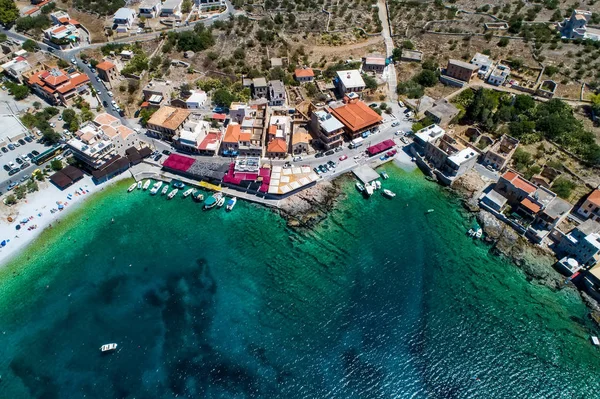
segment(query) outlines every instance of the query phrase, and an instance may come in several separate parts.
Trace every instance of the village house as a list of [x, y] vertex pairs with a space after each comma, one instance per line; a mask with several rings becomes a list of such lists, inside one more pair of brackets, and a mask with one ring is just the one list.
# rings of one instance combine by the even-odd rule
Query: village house
[[403, 49], [401, 55], [400, 59], [401, 61], [410, 62], [421, 62], [422, 60], [423, 53], [420, 51]]
[[312, 141], [312, 136], [307, 132], [305, 128], [299, 127], [293, 132], [292, 139], [292, 154], [297, 155], [305, 153], [308, 154], [310, 150], [310, 148]]
[[217, 10], [226, 6], [225, 0], [194, 0], [197, 7], [203, 12], [214, 10]]
[[183, 129], [185, 122], [189, 119], [191, 112], [187, 110], [179, 108], [175, 108], [170, 106], [161, 106], [151, 117], [146, 126], [150, 134], [164, 140], [170, 141]]
[[17, 56], [9, 61], [1, 65], [2, 71], [8, 76], [19, 83], [21, 83], [24, 81], [23, 74], [31, 70], [31, 66], [25, 57], [21, 56]]
[[221, 136], [221, 132], [217, 129], [212, 129], [210, 123], [205, 121], [194, 121], [188, 120], [184, 125], [183, 129], [174, 138], [175, 146], [181, 150], [186, 152], [212, 156], [217, 154], [220, 146]]
[[382, 74], [386, 66], [386, 57], [382, 55], [378, 54], [374, 54], [372, 55], [368, 55], [362, 58], [362, 72], [370, 72], [378, 74]]
[[477, 76], [479, 70], [479, 66], [462, 61], [453, 59], [450, 59], [448, 62], [447, 67], [445, 71], [445, 75], [458, 80], [469, 83], [473, 78]]
[[479, 154], [473, 149], [462, 144], [448, 134], [444, 133], [443, 135], [433, 140], [427, 140], [424, 149], [424, 156], [434, 169], [434, 172], [442, 183], [450, 185], [459, 177], [463, 175], [473, 167], [477, 161]]
[[152, 80], [142, 89], [143, 97], [146, 106], [157, 107], [167, 103], [170, 97], [171, 92], [173, 91], [173, 87], [169, 81]]
[[252, 84], [251, 83], [251, 88], [252, 98], [254, 99], [267, 98], [268, 96], [268, 87], [266, 79], [262, 77], [258, 78], [255, 78], [251, 80]]
[[334, 149], [334, 148], [343, 146], [343, 136], [345, 132], [345, 125], [341, 122], [333, 115], [324, 109], [320, 109], [312, 112], [310, 116], [311, 117], [310, 126], [311, 130], [319, 141], [320, 147], [326, 150]]
[[297, 82], [303, 83], [312, 82], [314, 79], [314, 71], [310, 68], [296, 68], [294, 74], [294, 76]]
[[487, 82], [492, 85], [501, 86], [505, 83], [511, 71], [508, 66], [499, 64], [493, 70], [488, 77]]
[[535, 94], [541, 97], [552, 99], [554, 95], [558, 86], [558, 84], [552, 80], [545, 80], [543, 81], [542, 81], [537, 89]]
[[115, 147], [111, 139], [104, 134], [104, 132], [92, 123], [87, 123], [78, 130], [75, 134], [76, 138], [71, 139], [67, 142], [67, 146], [72, 152], [74, 157], [85, 164], [92, 169], [98, 169], [114, 156], [116, 156]]
[[55, 25], [65, 25], [70, 24], [74, 25], [79, 26], [79, 25], [78, 21], [74, 20], [70, 17], [68, 13], [62, 10], [59, 10], [49, 14], [52, 24]]
[[44, 39], [48, 42], [57, 46], [66, 46], [78, 44], [80, 40], [78, 28], [74, 25], [70, 24], [66, 24], [64, 25], [56, 25], [44, 30]]
[[258, 157], [262, 156], [262, 145], [259, 137], [253, 134], [251, 130], [247, 129], [242, 130], [242, 125], [236, 122], [230, 122], [226, 130], [221, 147], [221, 155], [226, 156], [253, 156]]
[[104, 81], [110, 84], [111, 88], [113, 82], [118, 79], [119, 73], [114, 63], [110, 61], [106, 60], [96, 65], [96, 69], [98, 73], [98, 77]]
[[161, 0], [144, 0], [139, 7], [139, 13], [140, 17], [150, 18], [154, 18], [160, 15], [162, 4]]
[[160, 17], [173, 17], [171, 16], [180, 17], [182, 16], [181, 10], [182, 0], [166, 0], [162, 5], [160, 13]]
[[115, 13], [113, 17], [113, 25], [116, 32], [122, 33], [126, 32], [133, 26], [136, 16], [135, 11], [129, 8], [122, 7], [118, 9]]
[[360, 93], [367, 87], [361, 75], [359, 70], [347, 70], [345, 71], [337, 71], [337, 78], [335, 82], [340, 94], [355, 93]]
[[585, 25], [592, 19], [593, 14], [591, 11], [574, 9], [572, 12], [570, 18], [566, 18], [557, 24], [557, 28], [560, 32], [562, 38], [569, 39], [588, 39], [596, 41], [600, 40], [600, 30], [595, 28], [590, 28]]
[[346, 134], [350, 140], [360, 137], [364, 132], [379, 129], [379, 126], [382, 122], [383, 118], [362, 101], [356, 98], [349, 99], [347, 103], [341, 106], [331, 106], [330, 113], [344, 125], [344, 129]]
[[88, 91], [88, 87], [89, 79], [87, 75], [79, 72], [75, 72], [70, 74], [66, 73], [65, 71], [55, 67], [44, 66], [42, 69], [30, 75], [27, 82], [28, 86], [37, 94], [51, 104], [67, 105], [77, 96]]
[[562, 237], [556, 248], [556, 252], [558, 256], [565, 256], [576, 260], [579, 266], [591, 266], [597, 263], [600, 251], [600, 224], [592, 220], [587, 220], [574, 228], [567, 234]]
[[481, 163], [485, 166], [490, 166], [496, 170], [503, 170], [507, 165], [517, 148], [520, 141], [507, 135], [503, 135], [500, 139], [495, 142], [492, 146], [485, 154]]
[[205, 92], [201, 90], [196, 90], [191, 93], [191, 94], [185, 101], [187, 109], [196, 110], [201, 108], [204, 107], [207, 101], [207, 96]]
[[415, 133], [413, 149], [422, 154], [424, 154], [425, 149], [428, 143], [436, 140], [440, 138], [445, 134], [445, 130], [435, 124], [431, 125], [421, 129]]
[[283, 106], [286, 101], [286, 93], [284, 83], [280, 80], [271, 80], [268, 85], [269, 87], [269, 106]]
[[266, 156], [270, 158], [286, 158], [288, 151], [289, 131], [291, 127], [289, 117], [282, 115], [272, 115], [269, 121], [269, 125], [267, 133], [267, 143]]
[[494, 62], [489, 56], [480, 53], [476, 53], [471, 60], [470, 63], [478, 67], [478, 75], [481, 79], [485, 80], [493, 70], [493, 66]]
[[577, 211], [578, 215], [579, 215], [586, 219], [591, 219], [595, 221], [600, 222], [600, 189], [595, 189], [589, 194]]
[[445, 99], [440, 99], [434, 103], [433, 107], [432, 107], [425, 111], [425, 115], [431, 119], [434, 123], [442, 126], [446, 126], [460, 113], [459, 109]]

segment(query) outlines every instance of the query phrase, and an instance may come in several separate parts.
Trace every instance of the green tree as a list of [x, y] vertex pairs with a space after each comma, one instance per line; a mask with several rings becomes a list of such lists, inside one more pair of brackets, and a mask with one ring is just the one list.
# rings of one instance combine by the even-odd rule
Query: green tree
[[189, 13], [191, 10], [193, 5], [191, 0], [183, 0], [181, 7], [182, 14], [183, 13]]
[[55, 159], [51, 161], [50, 165], [52, 169], [52, 170], [57, 171], [61, 170], [63, 167], [62, 161], [60, 160]]
[[499, 40], [498, 45], [500, 47], [506, 47], [509, 43], [509, 39], [505, 37], [504, 37]]
[[12, 82], [8, 82], [4, 84], [8, 88], [11, 95], [13, 95], [16, 100], [21, 100], [25, 98], [29, 95], [29, 89], [28, 87], [24, 85], [20, 85]]
[[4, 33], [0, 33], [0, 42], [4, 42], [8, 40], [8, 38], [6, 34]]
[[37, 110], [41, 109], [42, 105], [39, 101], [36, 101], [32, 103], [33, 107]]
[[28, 39], [22, 44], [22, 48], [27, 51], [30, 52], [34, 52], [39, 48], [38, 44], [34, 41], [30, 39]]
[[368, 75], [364, 74], [362, 76], [363, 80], [365, 83], [366, 88], [370, 90], [376, 90], [378, 86], [377, 83], [377, 81], [372, 77]]
[[13, 0], [0, 0], [0, 23], [5, 26], [11, 25], [19, 16], [19, 10]]
[[77, 118], [77, 114], [76, 113], [73, 109], [69, 108], [66, 108], [62, 113], [62, 118], [65, 124], [68, 125], [75, 119]]
[[27, 191], [25, 186], [23, 185], [18, 185], [14, 190], [14, 194], [16, 195], [17, 199], [21, 199], [25, 198]]
[[433, 71], [428, 69], [425, 69], [419, 73], [414, 79], [416, 82], [425, 87], [431, 87], [435, 86], [438, 80], [438, 76], [437, 76], [436, 72]]
[[558, 177], [552, 185], [552, 190], [560, 197], [564, 199], [569, 199], [573, 190], [576, 188], [576, 184], [570, 180], [564, 177]]
[[8, 205], [13, 205], [17, 203], [17, 199], [15, 195], [13, 194], [11, 194], [6, 197], [5, 202]]
[[235, 99], [234, 95], [227, 90], [225, 89], [217, 89], [214, 93], [212, 98], [214, 103], [219, 106], [225, 107], [229, 107], [230, 105]]
[[524, 171], [533, 164], [533, 160], [532, 155], [528, 152], [519, 147], [513, 154], [512, 161], [516, 169], [520, 171]]
[[415, 46], [410, 40], [404, 40], [402, 43], [402, 47], [403, 49], [414, 50]]

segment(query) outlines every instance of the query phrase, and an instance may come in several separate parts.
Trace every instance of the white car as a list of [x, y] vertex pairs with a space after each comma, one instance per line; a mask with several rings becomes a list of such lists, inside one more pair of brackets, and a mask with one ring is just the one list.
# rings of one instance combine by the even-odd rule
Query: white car
[[110, 91], [108, 91], [107, 94], [111, 97], [113, 97], [113, 93]]
[[398, 100], [398, 105], [403, 108], [405, 107], [405, 105], [402, 101]]
[[61, 161], [62, 161], [63, 157], [62, 155], [58, 155], [58, 156], [54, 158], [54, 160]]
[[297, 156], [293, 158], [293, 162], [298, 162], [302, 161], [302, 157], [301, 156]]
[[97, 94], [98, 96], [102, 94], [102, 92], [101, 91], [97, 91]]

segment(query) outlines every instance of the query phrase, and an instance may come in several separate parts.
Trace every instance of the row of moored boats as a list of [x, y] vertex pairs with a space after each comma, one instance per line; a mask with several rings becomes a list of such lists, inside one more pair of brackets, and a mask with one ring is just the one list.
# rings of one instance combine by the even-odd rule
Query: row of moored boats
[[[356, 187], [359, 192], [368, 197], [369, 197], [377, 190], [382, 190], [382, 184], [378, 179], [369, 183], [363, 184], [359, 182], [356, 183]], [[393, 191], [384, 188], [382, 191], [382, 195], [390, 199], [395, 197], [397, 195]], [[383, 179], [386, 180], [389, 178], [388, 174], [384, 171], [380, 173], [380, 174]]]
[[144, 182], [140, 181], [134, 183], [128, 188], [128, 192], [132, 192], [136, 189], [145, 191], [150, 189], [150, 195], [156, 195], [160, 192], [161, 195], [166, 195], [169, 200], [174, 198], [179, 192], [181, 189], [183, 198], [190, 196], [197, 202], [204, 202], [203, 209], [210, 209], [214, 207], [220, 208], [226, 204], [226, 211], [232, 211], [237, 201], [237, 197], [226, 198], [221, 192], [217, 192], [205, 198], [204, 194], [200, 191], [194, 188], [189, 188], [183, 192], [185, 188], [185, 184], [179, 181], [174, 181], [172, 184], [173, 189], [169, 191], [171, 185], [158, 180], [152, 186], [152, 181], [150, 178]]

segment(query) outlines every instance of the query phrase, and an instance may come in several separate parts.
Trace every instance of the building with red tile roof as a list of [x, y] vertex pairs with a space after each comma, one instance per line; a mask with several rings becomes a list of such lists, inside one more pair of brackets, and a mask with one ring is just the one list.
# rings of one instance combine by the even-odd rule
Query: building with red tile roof
[[383, 118], [361, 100], [354, 99], [342, 106], [331, 108], [331, 114], [345, 126], [345, 131], [351, 140], [360, 137], [364, 131], [369, 130], [381, 124]]
[[285, 139], [279, 138], [275, 138], [269, 142], [266, 153], [267, 157], [274, 158], [285, 158], [287, 155], [287, 144]]
[[600, 222], [600, 189], [594, 189], [588, 196], [580, 207], [578, 208], [577, 213], [587, 219], [589, 218], [595, 221]]
[[64, 70], [43, 66], [45, 68], [30, 75], [27, 82], [28, 85], [32, 90], [52, 104], [68, 105], [71, 100], [78, 95], [88, 90], [89, 77], [83, 73], [77, 72], [68, 75]]
[[99, 77], [106, 82], [111, 83], [118, 78], [119, 73], [114, 63], [110, 61], [106, 60], [96, 65], [96, 69]]
[[299, 69], [295, 69], [294, 75], [296, 80], [301, 83], [308, 82], [312, 82], [314, 79], [314, 71], [310, 68], [297, 68]]

